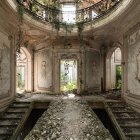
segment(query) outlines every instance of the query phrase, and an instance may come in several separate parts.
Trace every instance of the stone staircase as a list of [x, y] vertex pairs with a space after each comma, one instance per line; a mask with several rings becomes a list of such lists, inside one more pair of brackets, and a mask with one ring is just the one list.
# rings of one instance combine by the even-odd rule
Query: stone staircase
[[115, 102], [111, 101], [113, 102], [107, 102], [105, 106], [108, 113], [110, 117], [110, 118], [114, 124], [114, 125], [116, 129], [116, 131], [118, 131], [119, 136], [121, 140], [140, 140], [140, 114], [136, 112], [129, 106], [125, 103], [120, 101]]
[[14, 101], [6, 110], [6, 111], [0, 114], [0, 140], [17, 140], [20, 133], [28, 117], [29, 116], [33, 106], [33, 103], [29, 102], [22, 102]]
[[[121, 140], [140, 140], [140, 114], [136, 112], [129, 106], [125, 103], [120, 101], [109, 101], [105, 103], [105, 108]], [[6, 111], [0, 114], [0, 140], [19, 140], [19, 136], [23, 127], [31, 112], [34, 106], [34, 102], [26, 102], [14, 101], [6, 110]]]

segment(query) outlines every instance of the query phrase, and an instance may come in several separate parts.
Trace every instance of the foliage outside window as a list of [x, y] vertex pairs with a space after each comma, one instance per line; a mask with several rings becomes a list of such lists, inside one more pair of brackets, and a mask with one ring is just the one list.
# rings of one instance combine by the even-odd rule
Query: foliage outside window
[[116, 65], [116, 89], [121, 89], [122, 85], [122, 81], [121, 77], [122, 73], [122, 69], [121, 65]]

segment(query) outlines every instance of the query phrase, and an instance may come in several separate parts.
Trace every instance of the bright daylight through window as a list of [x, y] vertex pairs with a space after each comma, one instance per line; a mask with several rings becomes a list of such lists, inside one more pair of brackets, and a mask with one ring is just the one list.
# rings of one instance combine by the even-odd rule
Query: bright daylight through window
[[63, 5], [62, 6], [62, 12], [63, 18], [63, 22], [70, 23], [75, 23], [76, 21], [76, 16], [75, 12], [76, 10], [76, 6], [72, 4], [65, 4]]

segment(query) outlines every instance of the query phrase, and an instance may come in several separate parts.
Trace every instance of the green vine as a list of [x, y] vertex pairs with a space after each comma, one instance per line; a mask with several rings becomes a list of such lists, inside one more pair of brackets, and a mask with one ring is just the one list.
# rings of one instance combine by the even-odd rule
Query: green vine
[[28, 47], [29, 41], [26, 40], [24, 43], [23, 40], [24, 36], [22, 28], [23, 22], [23, 18], [24, 10], [23, 6], [18, 5], [17, 7], [18, 17], [18, 31], [17, 35], [16, 48], [17, 53], [20, 53], [20, 49], [23, 42], [24, 47], [28, 48], [26, 47]]
[[77, 22], [76, 24], [77, 26], [77, 30], [79, 35], [79, 37], [84, 29], [84, 22]]
[[18, 23], [19, 21], [18, 26], [18, 34], [16, 46], [16, 50], [19, 54], [20, 53], [20, 49], [23, 37], [23, 33], [22, 29], [23, 19], [24, 8], [22, 6], [18, 5], [17, 7], [18, 17]]
[[73, 25], [72, 24], [68, 24], [67, 23], [63, 24], [63, 27], [67, 33], [71, 33], [72, 29], [73, 29]]
[[24, 8], [22, 6], [18, 5], [17, 8], [18, 16], [19, 24], [22, 24], [23, 22], [23, 18]]
[[60, 22], [58, 20], [54, 20], [53, 22], [53, 26], [58, 32], [60, 29]]

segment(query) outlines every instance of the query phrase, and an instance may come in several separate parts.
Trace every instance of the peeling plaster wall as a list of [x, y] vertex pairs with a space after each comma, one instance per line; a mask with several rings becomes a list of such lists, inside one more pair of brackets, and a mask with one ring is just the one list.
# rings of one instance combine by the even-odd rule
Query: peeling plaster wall
[[99, 90], [101, 86], [100, 87], [101, 82], [99, 81], [101, 81], [100, 70], [100, 53], [96, 51], [86, 51], [85, 56], [86, 54], [85, 58], [86, 64], [86, 89], [90, 90], [91, 91], [95, 90]]
[[131, 104], [133, 106], [138, 110], [140, 111], [140, 78], [140, 25], [136, 25], [138, 26], [132, 28], [131, 30], [127, 32], [127, 37], [125, 39], [126, 44], [125, 47], [127, 54], [125, 55], [126, 67], [126, 74], [125, 83], [126, 81], [125, 88], [125, 94], [127, 102]]
[[12, 38], [13, 37], [9, 36], [3, 32], [0, 32], [0, 103], [1, 101], [0, 107], [2, 107], [1, 110], [7, 106], [10, 101], [14, 98], [15, 86], [14, 77], [15, 79], [14, 75], [15, 77], [14, 70], [15, 70], [14, 63], [15, 65], [14, 60], [14, 56], [12, 44]]
[[140, 95], [140, 76], [139, 78], [140, 70], [140, 29], [137, 29], [133, 34], [132, 32], [128, 38], [128, 47], [127, 45], [128, 51], [127, 63], [128, 69], [127, 75], [128, 79], [128, 88], [127, 90], [131, 93], [136, 95]]
[[16, 41], [15, 36], [17, 29], [16, 31], [15, 26], [11, 26], [16, 24], [17, 23], [12, 24], [12, 23], [14, 20], [12, 19], [11, 21], [11, 10], [9, 13], [8, 10], [4, 3], [6, 2], [4, 0], [2, 3], [0, 2], [0, 39], [0, 111], [2, 111], [12, 102], [15, 97], [16, 89], [16, 75], [15, 70], [16, 72], [15, 52], [15, 47]]
[[45, 43], [41, 43], [40, 46], [36, 47], [34, 58], [34, 78], [35, 82], [34, 84], [34, 88], [36, 92], [47, 92], [57, 94], [55, 93], [60, 93], [60, 63], [61, 59], [76, 59], [77, 61], [77, 65], [78, 69], [77, 78], [78, 79], [77, 84], [78, 85], [77, 90], [79, 94], [82, 90], [87, 90], [91, 92], [98, 91], [101, 89], [101, 65], [100, 63], [101, 59], [100, 52], [99, 50], [95, 50], [91, 48], [88, 48], [88, 46], [82, 48], [78, 47], [81, 46], [76, 42], [72, 44], [72, 48], [66, 49], [60, 44], [55, 46], [55, 49], [51, 48], [52, 47], [47, 47]]
[[35, 76], [34, 74], [35, 78], [35, 90], [38, 91], [52, 91], [52, 53], [50, 49], [42, 49], [44, 50], [37, 51], [35, 54]]
[[137, 61], [140, 61], [140, 51], [139, 53], [140, 45], [140, 41], [137, 41], [135, 44], [131, 45], [128, 46], [128, 89], [131, 93], [136, 95], [140, 95], [140, 77], [138, 77], [138, 76], [140, 72], [140, 62]]
[[10, 68], [10, 43], [7, 36], [2, 33], [0, 33], [0, 39], [1, 37], [0, 44], [0, 98], [6, 97], [9, 96], [10, 92], [10, 71], [11, 73]]

